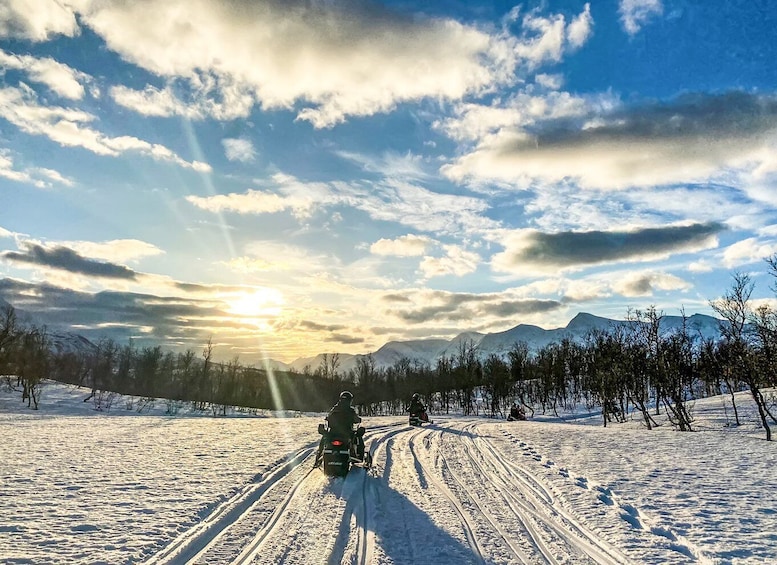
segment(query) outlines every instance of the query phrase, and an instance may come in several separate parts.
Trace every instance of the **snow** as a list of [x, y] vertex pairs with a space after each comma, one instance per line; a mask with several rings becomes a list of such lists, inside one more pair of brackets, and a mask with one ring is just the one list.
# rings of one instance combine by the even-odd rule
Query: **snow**
[[270, 414], [242, 417], [165, 416], [162, 401], [140, 414], [118, 400], [108, 412], [95, 412], [84, 390], [47, 381], [38, 412], [22, 406], [19, 393], [0, 392], [0, 562], [5, 564], [136, 563], [343, 563], [376, 564], [537, 563], [754, 564], [777, 563], [777, 443], [764, 441], [747, 395], [738, 397], [744, 425], [728, 428], [721, 397], [695, 402], [696, 433], [679, 433], [666, 426], [647, 432], [637, 421], [602, 428], [598, 415], [539, 416], [523, 423], [439, 415], [424, 428], [411, 428], [404, 417], [366, 418], [367, 444], [376, 459], [373, 470], [354, 469], [345, 479], [331, 479], [311, 467], [320, 414], [281, 419]]

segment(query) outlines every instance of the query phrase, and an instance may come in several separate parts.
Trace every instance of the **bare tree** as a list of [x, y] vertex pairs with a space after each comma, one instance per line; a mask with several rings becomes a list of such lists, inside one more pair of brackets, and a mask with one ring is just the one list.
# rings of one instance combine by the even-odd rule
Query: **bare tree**
[[728, 323], [721, 324], [721, 332], [730, 349], [729, 364], [735, 376], [747, 385], [758, 410], [759, 416], [766, 433], [767, 442], [771, 440], [771, 430], [767, 419], [768, 407], [761, 389], [760, 376], [752, 350], [751, 336], [747, 326], [747, 321], [754, 318], [751, 303], [751, 298], [754, 287], [753, 282], [748, 274], [736, 272], [733, 276], [731, 287], [727, 290], [723, 297], [710, 302], [711, 307]]

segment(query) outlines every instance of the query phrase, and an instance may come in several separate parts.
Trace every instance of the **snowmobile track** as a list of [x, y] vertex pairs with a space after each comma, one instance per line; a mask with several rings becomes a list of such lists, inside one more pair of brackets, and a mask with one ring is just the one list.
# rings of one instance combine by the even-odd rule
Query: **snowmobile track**
[[428, 477], [429, 482], [435, 486], [439, 492], [443, 494], [449, 501], [452, 508], [460, 518], [463, 530], [474, 556], [476, 556], [480, 563], [485, 563], [484, 552], [476, 534], [476, 526], [459, 500], [449, 488], [443, 480], [438, 479], [434, 471], [430, 472], [427, 466], [419, 455], [418, 451], [415, 446], [415, 439], [421, 434], [427, 435], [432, 432], [428, 429], [418, 431], [412, 435], [408, 443], [415, 460], [422, 471], [424, 476]]
[[[364, 565], [414, 561], [426, 552], [424, 531], [429, 532], [449, 548], [450, 562], [567, 565], [594, 563], [598, 565], [625, 565], [631, 560], [577, 518], [565, 499], [521, 462], [504, 456], [494, 439], [490, 422], [444, 421], [420, 429], [401, 424], [375, 426], [364, 436], [374, 464], [371, 468], [354, 467], [344, 478], [330, 477], [311, 467], [316, 441], [293, 453], [211, 510], [210, 514], [147, 561], [149, 565], [251, 564], [269, 562], [294, 564], [316, 562]], [[409, 523], [386, 524], [406, 512]], [[414, 528], [421, 525], [420, 535]]]
[[180, 565], [197, 562], [198, 557], [204, 554], [223, 534], [243, 517], [250, 508], [302, 461], [311, 455], [314, 447], [306, 447], [275, 468], [262, 475], [258, 483], [249, 483], [227, 500], [215, 507], [207, 517], [185, 532], [164, 549], [149, 559], [145, 565]]

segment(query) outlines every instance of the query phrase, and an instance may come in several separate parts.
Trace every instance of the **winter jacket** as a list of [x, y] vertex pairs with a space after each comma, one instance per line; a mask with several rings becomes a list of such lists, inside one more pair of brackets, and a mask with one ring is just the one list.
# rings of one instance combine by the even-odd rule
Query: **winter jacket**
[[348, 403], [339, 401], [329, 412], [327, 418], [329, 425], [330, 431], [335, 434], [348, 436], [352, 433], [353, 425], [360, 423], [361, 419], [352, 406]]
[[409, 411], [410, 414], [420, 414], [426, 411], [426, 408], [420, 400], [411, 400]]

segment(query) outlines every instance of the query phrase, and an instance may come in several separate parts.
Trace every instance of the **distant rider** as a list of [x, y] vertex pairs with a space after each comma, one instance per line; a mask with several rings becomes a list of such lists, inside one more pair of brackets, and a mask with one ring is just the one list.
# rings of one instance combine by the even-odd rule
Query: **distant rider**
[[511, 407], [510, 412], [507, 421], [526, 420], [525, 412], [522, 407], [519, 407], [514, 401]]
[[326, 418], [329, 429], [329, 433], [322, 436], [315, 459], [314, 467], [318, 467], [321, 463], [322, 454], [325, 442], [328, 436], [350, 437], [355, 442], [357, 458], [363, 459], [365, 447], [363, 438], [355, 433], [353, 427], [362, 421], [360, 417], [352, 406], [353, 394], [348, 391], [344, 391], [339, 394], [339, 399], [335, 405], [331, 408]]
[[411, 417], [415, 416], [419, 417], [422, 421], [428, 422], [427, 408], [422, 402], [418, 393], [414, 393], [411, 398], [411, 400], [409, 408], [409, 412]]

